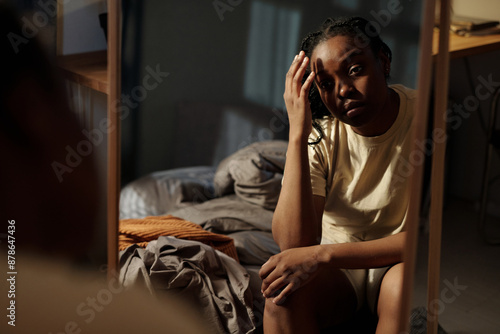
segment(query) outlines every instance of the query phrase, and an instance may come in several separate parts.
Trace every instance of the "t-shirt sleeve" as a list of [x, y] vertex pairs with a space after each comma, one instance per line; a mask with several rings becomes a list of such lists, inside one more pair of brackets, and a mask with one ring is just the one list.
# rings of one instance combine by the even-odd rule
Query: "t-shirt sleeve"
[[308, 145], [308, 151], [310, 171], [311, 179], [312, 191], [313, 195], [317, 195], [319, 196], [326, 197], [326, 192], [327, 166], [325, 157], [321, 149], [322, 145], [319, 142], [317, 145]]

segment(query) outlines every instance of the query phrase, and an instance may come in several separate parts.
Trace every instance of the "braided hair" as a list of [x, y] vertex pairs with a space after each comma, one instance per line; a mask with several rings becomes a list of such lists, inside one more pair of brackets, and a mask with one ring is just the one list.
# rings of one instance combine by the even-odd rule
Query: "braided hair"
[[[392, 53], [389, 47], [382, 40], [379, 35], [377, 30], [371, 22], [361, 17], [341, 17], [335, 19], [329, 18], [324, 21], [319, 30], [309, 34], [302, 40], [301, 47], [307, 57], [310, 59], [315, 48], [321, 43], [331, 38], [339, 35], [352, 37], [356, 44], [364, 47], [369, 46], [376, 58], [381, 50], [388, 58], [390, 62], [392, 59]], [[317, 86], [312, 84], [309, 94], [309, 100], [312, 114], [313, 126], [320, 134], [318, 138], [308, 145], [314, 145], [320, 142], [323, 137], [323, 132], [317, 120], [326, 116], [333, 117], [322, 101]], [[306, 80], [311, 71], [309, 67], [303, 77]]]

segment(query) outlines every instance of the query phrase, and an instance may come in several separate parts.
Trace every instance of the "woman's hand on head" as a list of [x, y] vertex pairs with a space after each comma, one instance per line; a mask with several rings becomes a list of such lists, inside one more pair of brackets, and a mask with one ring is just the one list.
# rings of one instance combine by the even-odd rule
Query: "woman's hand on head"
[[312, 116], [308, 97], [309, 91], [314, 81], [315, 73], [311, 72], [302, 84], [302, 80], [306, 71], [309, 62], [309, 58], [305, 56], [305, 54], [302, 50], [295, 58], [290, 67], [286, 77], [284, 97], [290, 124], [290, 138], [308, 138], [309, 135], [312, 129]]
[[319, 256], [321, 246], [316, 245], [307, 247], [291, 248], [271, 257], [260, 269], [259, 274], [262, 280], [263, 280], [261, 290], [265, 298], [273, 298], [273, 302], [279, 305], [283, 303], [290, 294], [311, 281], [317, 275], [323, 264]]

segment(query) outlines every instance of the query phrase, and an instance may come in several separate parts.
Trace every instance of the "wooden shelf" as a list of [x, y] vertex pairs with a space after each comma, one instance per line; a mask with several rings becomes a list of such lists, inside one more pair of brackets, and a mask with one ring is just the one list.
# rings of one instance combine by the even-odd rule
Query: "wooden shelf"
[[107, 64], [107, 50], [99, 51], [86, 53], [67, 55], [57, 57], [58, 65], [61, 70], [63, 75], [66, 79], [106, 94], [109, 94], [109, 90]]
[[[477, 54], [498, 50], [500, 50], [500, 34], [487, 35], [483, 36], [475, 36], [465, 37], [450, 33], [450, 46], [449, 50], [451, 59], [465, 57]], [[435, 28], [433, 42], [433, 53], [434, 59], [438, 51], [438, 30]]]

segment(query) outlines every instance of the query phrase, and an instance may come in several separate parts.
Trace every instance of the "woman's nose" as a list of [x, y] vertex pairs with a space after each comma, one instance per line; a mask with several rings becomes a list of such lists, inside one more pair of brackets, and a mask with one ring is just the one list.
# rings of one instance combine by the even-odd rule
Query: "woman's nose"
[[340, 82], [339, 85], [338, 89], [338, 93], [339, 97], [343, 98], [347, 98], [352, 92], [352, 85], [348, 82]]

